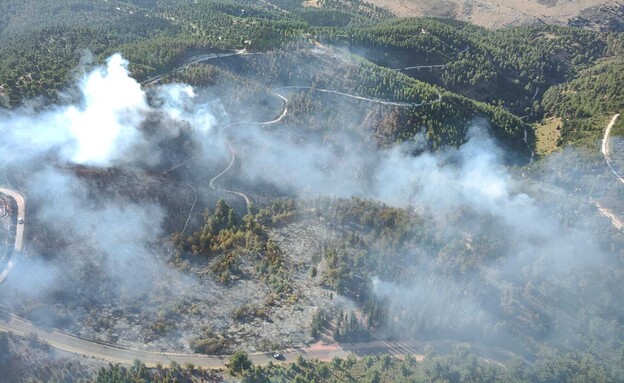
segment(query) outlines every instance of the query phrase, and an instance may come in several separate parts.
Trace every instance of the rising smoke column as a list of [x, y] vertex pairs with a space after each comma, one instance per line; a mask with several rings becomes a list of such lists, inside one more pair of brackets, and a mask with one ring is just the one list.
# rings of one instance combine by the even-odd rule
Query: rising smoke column
[[[182, 84], [172, 84], [156, 87], [153, 92], [160, 102], [157, 107], [148, 105], [146, 92], [137, 81], [129, 76], [128, 63], [118, 53], [108, 59], [105, 66], [97, 67], [88, 73], [78, 82], [79, 102], [74, 104], [51, 106], [35, 111], [24, 107], [15, 111], [5, 111], [0, 126], [3, 141], [0, 145], [5, 149], [0, 156], [0, 165], [26, 161], [52, 154], [57, 155], [66, 162], [91, 166], [104, 167], [114, 165], [137, 164], [156, 165], [159, 160], [158, 145], [160, 141], [173, 138], [181, 134], [176, 122], [185, 121], [198, 134], [209, 135], [216, 121], [209, 107], [194, 104], [195, 93], [190, 86]], [[161, 120], [168, 119], [173, 123], [160, 125], [157, 131], [151, 129], [146, 134], [147, 117], [156, 113]]]

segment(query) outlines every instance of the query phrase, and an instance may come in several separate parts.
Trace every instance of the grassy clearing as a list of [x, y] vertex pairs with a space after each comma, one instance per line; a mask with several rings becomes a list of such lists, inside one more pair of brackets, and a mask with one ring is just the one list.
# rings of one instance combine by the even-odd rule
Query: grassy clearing
[[536, 150], [538, 155], [546, 155], [548, 154], [557, 148], [557, 143], [561, 135], [560, 131], [562, 122], [561, 118], [552, 117], [544, 120], [540, 123], [534, 125], [536, 137]]

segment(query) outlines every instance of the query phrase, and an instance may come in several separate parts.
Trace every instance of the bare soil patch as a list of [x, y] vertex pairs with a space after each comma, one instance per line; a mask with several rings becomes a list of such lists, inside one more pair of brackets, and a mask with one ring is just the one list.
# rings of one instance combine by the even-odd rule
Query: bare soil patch
[[306, 0], [308, 1], [304, 1], [303, 4], [304, 7], [320, 7], [318, 0]]

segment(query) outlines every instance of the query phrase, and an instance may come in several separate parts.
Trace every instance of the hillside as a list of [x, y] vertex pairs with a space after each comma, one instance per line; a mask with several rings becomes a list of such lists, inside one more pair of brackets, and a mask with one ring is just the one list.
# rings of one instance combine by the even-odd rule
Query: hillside
[[[621, 112], [624, 107], [624, 96], [622, 92], [624, 84], [621, 74], [624, 69], [624, 63], [620, 57], [603, 61], [584, 71], [574, 80], [549, 89], [544, 96], [543, 105], [545, 111], [549, 115], [562, 118], [561, 138], [562, 144], [577, 143], [583, 143], [587, 145], [593, 145], [602, 134], [605, 119], [617, 113]], [[615, 128], [614, 135], [622, 135], [623, 132], [621, 121]]]
[[[0, 23], [0, 187], [19, 198], [19, 209], [5, 209], [2, 223], [8, 233], [17, 232], [24, 245], [0, 262], [0, 330], [14, 333], [0, 336], [0, 380], [77, 380], [105, 382], [222, 381], [417, 381], [620, 382], [624, 350], [624, 252], [622, 186], [617, 171], [623, 167], [624, 120], [615, 118], [623, 109], [624, 39], [622, 33], [567, 25], [533, 24], [490, 29], [453, 18], [395, 18], [391, 12], [367, 2], [346, 0], [300, 1], [64, 0], [11, 1], [0, 4], [5, 17]], [[555, 18], [590, 2], [567, 2], [555, 16], [555, 3], [521, 4]], [[600, 145], [608, 121], [615, 121], [609, 140]], [[465, 1], [452, 17], [468, 19]], [[472, 16], [483, 17], [484, 6], [475, 1]], [[437, 4], [436, 13], [455, 3], [451, 0]]]
[[484, 0], [465, 2], [454, 0], [447, 0], [433, 4], [424, 0], [397, 1], [393, 0], [371, 0], [370, 3], [388, 10], [401, 17], [409, 17], [420, 16], [452, 18], [482, 26], [491, 29], [533, 24], [542, 24], [573, 25], [591, 28], [597, 30], [609, 30], [622, 31], [624, 10], [621, 2], [609, 0], [584, 0], [564, 1], [530, 0], [526, 1], [506, 0], [495, 2]]

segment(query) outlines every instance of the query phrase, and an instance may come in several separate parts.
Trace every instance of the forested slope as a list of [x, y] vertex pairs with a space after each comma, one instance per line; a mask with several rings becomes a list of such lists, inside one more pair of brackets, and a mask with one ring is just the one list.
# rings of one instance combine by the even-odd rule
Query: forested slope
[[[594, 145], [597, 138], [601, 136], [606, 125], [605, 121], [615, 114], [624, 112], [624, 76], [624, 60], [620, 57], [601, 62], [591, 68], [581, 72], [578, 78], [564, 84], [551, 88], [545, 93], [543, 103], [544, 110], [550, 115], [562, 118], [561, 140], [563, 144], [581, 142], [587, 145]], [[613, 131], [613, 135], [623, 135], [621, 119]]]
[[[621, 51], [622, 39], [619, 34], [604, 34], [572, 28], [543, 25], [489, 31], [466, 23], [439, 19], [388, 19], [391, 15], [373, 6], [353, 1], [325, 1], [320, 8], [303, 7], [296, 1], [235, 2], [213, 1], [192, 3], [175, 1], [94, 1], [80, 2], [65, 0], [52, 3], [43, 1], [3, 2], [0, 11], [7, 15], [0, 26], [0, 94], [3, 105], [18, 105], [25, 99], [41, 95], [56, 99], [56, 91], [71, 83], [80, 60], [93, 53], [97, 62], [119, 50], [130, 60], [133, 73], [139, 79], [170, 71], [195, 54], [230, 49], [245, 49], [258, 52], [281, 49], [298, 40], [317, 40], [325, 44], [341, 46], [383, 67], [391, 69], [434, 65], [429, 68], [413, 68], [401, 72], [424, 82], [410, 82], [390, 70], [382, 70], [360, 61], [362, 76], [367, 80], [358, 85], [343, 89], [375, 97], [389, 97], [395, 100], [408, 101], [419, 99], [415, 94], [432, 94], [425, 82], [447, 89], [445, 101], [430, 108], [426, 117], [400, 111], [398, 122], [410, 124], [402, 138], [413, 135], [418, 125], [436, 129], [453, 118], [463, 124], [473, 115], [481, 115], [495, 121], [496, 126], [509, 125], [511, 120], [500, 122], [505, 110], [530, 120], [539, 120], [543, 112], [541, 105], [542, 95], [552, 86], [572, 80], [603, 57], [613, 56]], [[434, 147], [448, 143], [456, 145], [459, 141], [451, 135], [437, 134], [431, 138]], [[548, 114], [562, 114], [554, 109], [551, 90], [546, 107]], [[484, 102], [475, 113], [464, 110], [474, 108], [468, 98]], [[334, 87], [336, 78], [325, 76], [324, 85]], [[521, 131], [504, 127], [508, 134], [519, 135]], [[455, 104], [448, 110], [442, 110], [447, 102]], [[304, 85], [304, 78], [292, 78]], [[283, 67], [279, 70], [297, 70]]]

